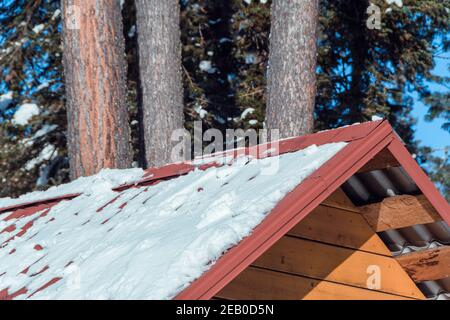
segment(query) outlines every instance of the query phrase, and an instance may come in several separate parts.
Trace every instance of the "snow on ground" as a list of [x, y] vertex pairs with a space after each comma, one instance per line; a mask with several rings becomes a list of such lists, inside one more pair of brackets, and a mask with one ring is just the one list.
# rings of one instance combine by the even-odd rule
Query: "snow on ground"
[[[0, 248], [0, 290], [8, 287], [11, 294], [25, 286], [29, 292], [17, 298], [25, 298], [56, 277], [61, 279], [44, 290], [37, 293], [30, 298], [41, 299], [169, 299], [175, 296], [206, 271], [224, 252], [250, 234], [283, 197], [346, 145], [346, 143], [334, 143], [320, 146], [311, 146], [303, 150], [275, 157], [258, 160], [242, 157], [233, 160], [231, 165], [218, 168], [212, 167], [204, 171], [196, 170], [186, 175], [148, 187], [131, 188], [119, 193], [111, 191], [112, 186], [137, 178], [143, 173], [137, 170], [103, 171], [98, 175], [90, 178], [84, 178], [46, 193], [30, 197], [35, 199], [57, 194], [84, 192], [81, 196], [69, 201], [64, 201], [55, 206], [43, 217], [39, 218], [42, 211], [26, 218], [0, 221], [0, 230], [6, 228], [19, 230], [33, 220], [33, 225], [24, 236], [15, 238]], [[262, 170], [273, 162], [279, 160], [279, 169], [275, 175], [264, 175]], [[0, 243], [4, 243], [17, 231], [0, 233]], [[20, 272], [29, 267], [26, 274]], [[10, 254], [12, 247], [17, 251]], [[43, 248], [35, 251], [37, 245]]]
[[26, 125], [32, 117], [39, 114], [40, 112], [39, 108], [36, 104], [32, 103], [26, 103], [20, 106], [19, 106], [13, 117], [12, 122], [17, 125]]
[[52, 187], [45, 191], [37, 191], [23, 195], [18, 198], [0, 198], [0, 208], [36, 201], [44, 200], [71, 194], [83, 193], [88, 195], [106, 190], [108, 190], [121, 185], [135, 182], [140, 180], [145, 172], [141, 169], [128, 169], [124, 170], [112, 169], [105, 169], [95, 176], [80, 178], [70, 183], [61, 185], [56, 187]]

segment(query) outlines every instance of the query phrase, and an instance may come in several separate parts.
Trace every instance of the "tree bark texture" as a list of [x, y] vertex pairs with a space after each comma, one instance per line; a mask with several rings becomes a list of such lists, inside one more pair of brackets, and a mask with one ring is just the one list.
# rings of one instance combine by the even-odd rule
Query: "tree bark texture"
[[302, 135], [313, 131], [313, 117], [316, 89], [316, 39], [318, 20], [318, 0], [274, 0], [272, 4], [272, 10], [268, 74], [268, 100], [266, 114], [266, 125], [269, 130], [279, 129], [280, 138]]
[[124, 42], [120, 4], [118, 0], [63, 0], [63, 45], [68, 121], [68, 144], [70, 164], [71, 178], [95, 174], [103, 168], [127, 168], [131, 166], [132, 158], [132, 152], [130, 142], [129, 118], [126, 103], [126, 66], [124, 52]]
[[183, 93], [181, 69], [181, 53], [180, 30], [180, 9], [178, 0], [136, 0], [138, 41], [140, 72], [140, 78], [142, 98], [142, 113], [143, 117], [141, 127], [144, 138], [146, 161], [146, 166], [159, 166], [169, 163], [172, 149], [171, 135], [174, 130], [183, 128]]

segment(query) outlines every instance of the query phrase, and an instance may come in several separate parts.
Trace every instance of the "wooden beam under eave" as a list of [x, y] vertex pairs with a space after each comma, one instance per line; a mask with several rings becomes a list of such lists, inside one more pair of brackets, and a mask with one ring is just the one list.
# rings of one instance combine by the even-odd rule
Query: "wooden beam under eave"
[[438, 280], [446, 278], [450, 276], [450, 246], [443, 246], [437, 248], [414, 252], [396, 257], [397, 260], [400, 264], [415, 282]]
[[394, 157], [390, 151], [386, 148], [381, 151], [358, 171], [359, 173], [385, 169], [393, 167], [399, 167], [400, 165], [396, 158]]
[[380, 202], [360, 207], [361, 213], [376, 232], [402, 228], [420, 224], [427, 224], [442, 220], [442, 219], [434, 208], [424, 195], [413, 196], [411, 195], [402, 195], [400, 196], [389, 197]]

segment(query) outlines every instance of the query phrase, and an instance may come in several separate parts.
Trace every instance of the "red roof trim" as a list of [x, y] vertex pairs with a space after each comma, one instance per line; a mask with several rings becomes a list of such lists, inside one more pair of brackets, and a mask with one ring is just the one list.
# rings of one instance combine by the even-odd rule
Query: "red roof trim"
[[23, 209], [40, 205], [48, 204], [48, 207], [50, 207], [61, 201], [66, 200], [70, 200], [77, 197], [81, 195], [81, 194], [77, 193], [79, 194], [70, 194], [58, 197], [55, 197], [41, 200], [37, 201], [23, 203], [5, 207], [4, 208], [0, 208], [0, 214], [7, 212], [14, 211], [19, 209]]
[[[294, 226], [305, 217], [343, 183], [354, 174], [373, 157], [390, 143], [395, 138], [391, 126], [386, 122], [381, 122], [372, 130], [355, 126], [356, 132], [350, 136], [359, 137], [365, 134], [366, 138], [352, 141], [342, 150], [297, 187], [282, 200], [278, 204], [261, 224], [255, 228], [251, 235], [243, 240], [236, 246], [231, 249], [220, 258], [212, 268], [195, 281], [187, 288], [175, 297], [175, 299], [210, 299], [247, 267]], [[347, 138], [348, 133], [342, 132], [337, 135], [333, 136], [329, 142], [341, 141], [336, 139]], [[366, 130], [365, 133], [359, 130]]]
[[388, 148], [403, 168], [438, 212], [447, 224], [450, 225], [450, 204], [445, 200], [426, 174], [412, 157], [408, 151], [399, 139], [395, 139], [389, 146]]
[[[277, 146], [277, 143], [268, 143], [247, 148], [234, 149], [209, 155], [202, 157], [205, 159], [217, 157], [236, 157], [239, 155], [255, 155], [259, 158], [274, 156], [300, 150], [314, 144], [319, 146], [325, 144], [335, 142], [348, 142], [363, 138], [369, 134], [383, 122], [381, 121], [375, 121], [351, 126], [343, 127], [332, 130], [323, 131], [307, 135], [285, 139], [278, 141], [278, 149], [272, 153], [266, 155], [265, 151], [269, 150]], [[147, 185], [155, 181], [163, 180], [172, 178], [186, 174], [196, 169], [203, 170], [214, 164], [208, 166], [200, 165], [194, 165], [193, 162], [188, 162], [184, 163], [169, 164], [160, 168], [151, 168], [147, 170], [143, 180], [130, 184], [126, 184], [113, 189], [116, 191], [124, 190], [134, 186]]]

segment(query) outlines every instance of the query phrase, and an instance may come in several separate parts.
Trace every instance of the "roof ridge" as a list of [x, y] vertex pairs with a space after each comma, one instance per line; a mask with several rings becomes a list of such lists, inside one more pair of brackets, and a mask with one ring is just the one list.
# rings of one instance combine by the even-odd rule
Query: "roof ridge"
[[[207, 154], [189, 161], [172, 163], [159, 167], [150, 168], [145, 170], [141, 180], [131, 183], [126, 183], [113, 188], [112, 191], [121, 191], [138, 186], [145, 185], [150, 185], [160, 181], [170, 179], [184, 175], [195, 170], [205, 170], [213, 166], [217, 167], [227, 164], [214, 161], [203, 163], [194, 163], [198, 161], [217, 158], [231, 156], [230, 161], [240, 156], [247, 155], [257, 155], [258, 159], [275, 156], [300, 150], [312, 145], [321, 145], [336, 142], [348, 142], [363, 138], [370, 134], [384, 122], [388, 120], [378, 120], [376, 121], [370, 121], [317, 132], [305, 135], [280, 139], [276, 141], [259, 144], [249, 147], [229, 149], [224, 151], [211, 154]], [[20, 203], [13, 205], [4, 207], [0, 207], [0, 214], [10, 211], [28, 207], [34, 205], [50, 202], [55, 202], [80, 196], [82, 193], [77, 194], [69, 194], [51, 198]], [[279, 147], [275, 152], [268, 152], [274, 144]], [[259, 151], [263, 151], [262, 155]]]

